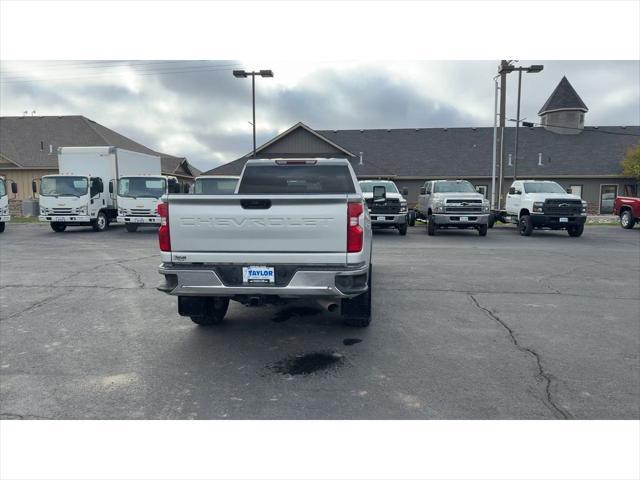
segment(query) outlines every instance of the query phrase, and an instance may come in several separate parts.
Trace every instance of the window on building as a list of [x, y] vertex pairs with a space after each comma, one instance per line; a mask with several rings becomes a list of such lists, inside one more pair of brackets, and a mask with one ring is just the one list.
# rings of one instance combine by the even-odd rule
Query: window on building
[[617, 195], [618, 185], [600, 185], [600, 206], [599, 210], [600, 214], [613, 214], [613, 206], [615, 198]]

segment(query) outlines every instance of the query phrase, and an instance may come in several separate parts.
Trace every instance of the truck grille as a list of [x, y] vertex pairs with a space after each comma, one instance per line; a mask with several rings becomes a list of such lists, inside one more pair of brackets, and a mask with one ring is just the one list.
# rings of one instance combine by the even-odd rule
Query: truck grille
[[445, 213], [481, 213], [483, 208], [481, 199], [447, 199], [445, 207]]
[[383, 202], [373, 202], [373, 199], [366, 199], [367, 205], [371, 213], [376, 214], [395, 214], [400, 213], [400, 203], [398, 199], [388, 199]]
[[568, 216], [575, 215], [580, 215], [582, 211], [582, 202], [579, 200], [555, 199], [548, 199], [544, 202], [543, 209], [544, 214], [551, 215], [564, 215]]
[[69, 215], [72, 213], [72, 209], [70, 208], [53, 208], [52, 211], [54, 215]]
[[155, 212], [149, 209], [131, 209], [131, 215], [136, 216], [155, 216]]

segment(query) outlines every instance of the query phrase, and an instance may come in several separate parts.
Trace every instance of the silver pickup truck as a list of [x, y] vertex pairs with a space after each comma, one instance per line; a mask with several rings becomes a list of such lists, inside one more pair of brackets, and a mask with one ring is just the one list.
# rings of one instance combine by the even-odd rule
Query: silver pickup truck
[[488, 225], [490, 205], [483, 195], [477, 192], [470, 182], [463, 180], [434, 180], [426, 182], [421, 188], [416, 209], [419, 217], [427, 221], [427, 235], [435, 235], [437, 230], [441, 228], [474, 228], [478, 230], [480, 236], [486, 236], [488, 229]]
[[346, 323], [355, 326], [368, 326], [371, 318], [371, 221], [353, 169], [346, 159], [270, 159], [247, 161], [234, 195], [166, 195], [158, 209], [163, 221], [158, 233], [162, 262], [158, 272], [165, 277], [157, 289], [178, 297], [178, 313], [201, 325], [219, 324], [226, 314], [230, 299], [251, 306], [279, 304], [302, 299], [313, 300], [331, 311], [340, 310]]

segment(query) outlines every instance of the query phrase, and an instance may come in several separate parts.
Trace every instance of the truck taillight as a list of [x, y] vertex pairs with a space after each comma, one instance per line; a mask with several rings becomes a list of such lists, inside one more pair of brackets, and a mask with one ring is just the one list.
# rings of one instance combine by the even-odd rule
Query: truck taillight
[[169, 221], [168, 204], [161, 202], [157, 204], [157, 211], [161, 218], [161, 223], [158, 232], [159, 246], [161, 251], [166, 252], [170, 252], [171, 250], [170, 232], [169, 227]]
[[347, 252], [350, 253], [361, 252], [363, 245], [363, 229], [360, 223], [360, 219], [363, 213], [363, 206], [362, 202], [348, 202], [347, 229]]

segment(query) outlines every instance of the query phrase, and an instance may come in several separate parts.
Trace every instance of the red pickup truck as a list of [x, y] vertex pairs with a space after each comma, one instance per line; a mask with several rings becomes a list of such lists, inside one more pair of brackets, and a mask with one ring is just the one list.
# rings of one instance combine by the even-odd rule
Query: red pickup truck
[[640, 198], [632, 197], [619, 196], [615, 198], [614, 205], [614, 214], [618, 215], [620, 219], [620, 223], [623, 228], [628, 229], [633, 228], [636, 223], [640, 222]]

